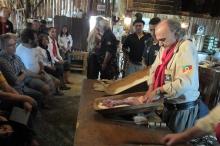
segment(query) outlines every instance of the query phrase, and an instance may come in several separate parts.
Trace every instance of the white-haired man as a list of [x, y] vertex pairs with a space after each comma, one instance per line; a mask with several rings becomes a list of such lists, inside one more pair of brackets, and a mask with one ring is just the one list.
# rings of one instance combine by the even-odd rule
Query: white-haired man
[[179, 22], [172, 20], [168, 19], [163, 21], [157, 25], [155, 32], [158, 41], [161, 48], [154, 63], [151, 68], [150, 73], [149, 88], [145, 96], [145, 101], [150, 102], [154, 101], [159, 96], [164, 98], [164, 108], [162, 120], [166, 122], [168, 127], [175, 132], [179, 132], [184, 130], [193, 126], [197, 117], [198, 111], [199, 84], [198, 73], [198, 66], [197, 53], [195, 47], [191, 41], [183, 39], [184, 34], [182, 30]]

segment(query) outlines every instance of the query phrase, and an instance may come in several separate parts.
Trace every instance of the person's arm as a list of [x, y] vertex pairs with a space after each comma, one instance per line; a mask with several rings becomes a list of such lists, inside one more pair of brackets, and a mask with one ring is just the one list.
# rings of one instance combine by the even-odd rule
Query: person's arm
[[61, 37], [62, 36], [58, 35], [58, 43], [61, 48], [65, 48], [63, 47], [65, 46], [61, 39]]
[[111, 59], [112, 56], [110, 52], [107, 51], [105, 55], [105, 57], [102, 65], [102, 69], [105, 69], [106, 68], [108, 64]]
[[55, 57], [55, 61], [58, 62], [63, 62], [63, 59], [60, 54], [59, 48], [57, 42], [56, 44], [57, 48], [56, 46], [57, 52], [57, 57]]
[[50, 54], [52, 63], [55, 64], [56, 60], [55, 62], [55, 58], [52, 51], [51, 47], [49, 46], [50, 44], [48, 46], [48, 50]]
[[15, 94], [19, 94], [17, 91], [8, 84], [2, 73], [0, 73], [0, 86], [3, 91]]
[[69, 43], [70, 50], [72, 48], [73, 44], [73, 40], [71, 35], [69, 33], [69, 37], [70, 45]]
[[157, 56], [153, 64], [151, 65], [149, 73], [149, 77], [147, 81], [148, 87], [148, 89], [144, 97], [144, 102], [151, 102], [153, 100], [151, 96], [151, 94], [154, 94], [155, 92], [153, 88], [154, 79], [154, 75], [157, 68], [160, 63], [161, 53], [162, 55], [162, 51], [161, 49]]
[[32, 107], [35, 103], [36, 105], [36, 103], [33, 98], [29, 97], [29, 96], [17, 94], [6, 92], [4, 92], [0, 91], [0, 99], [3, 100], [11, 102], [17, 102], [15, 103], [19, 102], [23, 104], [25, 110], [30, 112], [32, 109]]
[[161, 142], [167, 146], [173, 146], [179, 143], [185, 143], [195, 138], [203, 136], [207, 134], [208, 134], [208, 133], [202, 130], [197, 127], [192, 127], [194, 128], [187, 129], [185, 132], [173, 134], [169, 134], [162, 138]]
[[129, 41], [129, 36], [127, 36], [122, 46], [122, 52], [123, 50], [124, 54], [128, 55], [126, 54], [130, 54], [129, 53], [128, 49], [130, 40]]
[[106, 38], [106, 40], [104, 42], [106, 43], [105, 46], [106, 51], [104, 60], [102, 64], [102, 69], [104, 70], [107, 66], [110, 61], [111, 61], [112, 55], [116, 53], [117, 51], [116, 43], [116, 39], [114, 35], [113, 34], [111, 35], [109, 34]]
[[197, 55], [194, 49], [195, 49], [193, 45], [190, 41], [184, 41], [186, 42], [182, 43], [179, 49], [179, 51], [182, 51], [176, 57], [177, 59], [175, 60], [176, 68], [176, 76], [174, 80], [167, 83], [162, 86], [161, 88], [165, 93], [165, 97], [170, 98], [175, 98], [182, 94], [187, 90], [192, 88], [194, 83], [195, 78], [197, 75], [195, 74], [198, 74], [198, 66]]
[[156, 57], [156, 58], [153, 64], [151, 65], [149, 73], [149, 77], [147, 81], [148, 86], [152, 88], [148, 88], [152, 90], [153, 89], [154, 75], [157, 68], [161, 61], [160, 60], [161, 57], [163, 52], [162, 49], [163, 48], [161, 48], [157, 56]]
[[18, 84], [19, 84], [25, 79], [26, 75], [25, 76], [25, 71], [21, 71], [18, 76], [16, 82]]
[[16, 74], [14, 73], [10, 64], [7, 60], [3, 59], [0, 59], [0, 69], [6, 79], [9, 84], [13, 86], [17, 84], [18, 83]]
[[41, 75], [31, 72], [33, 71], [27, 70], [25, 72], [25, 76], [34, 77], [32, 78], [37, 78], [41, 79], [42, 78]]
[[214, 130], [216, 126], [220, 121], [220, 105], [217, 105], [208, 115], [203, 118], [202, 118], [198, 120], [193, 128], [189, 129], [184, 132], [176, 134], [169, 134], [165, 136], [162, 140], [162, 142], [169, 146], [179, 143], [184, 142], [186, 142], [194, 138], [200, 137], [205, 135], [207, 134], [214, 133]]
[[14, 102], [23, 102], [21, 103], [26, 102], [27, 102], [31, 104], [35, 103], [34, 102], [34, 101], [31, 97], [24, 95], [17, 94], [6, 92], [0, 91], [0, 99], [3, 100]]

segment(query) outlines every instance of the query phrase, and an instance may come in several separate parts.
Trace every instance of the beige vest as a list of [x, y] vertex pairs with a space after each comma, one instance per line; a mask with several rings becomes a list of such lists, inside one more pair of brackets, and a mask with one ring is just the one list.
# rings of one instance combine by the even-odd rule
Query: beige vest
[[[187, 40], [183, 40], [178, 42], [174, 51], [174, 54], [167, 66], [167, 67], [165, 71], [165, 84], [163, 85], [163, 89], [164, 89], [166, 93], [164, 97], [168, 99], [168, 102], [173, 103], [182, 103], [191, 101], [195, 101], [199, 96], [199, 90], [198, 92], [199, 87], [198, 68], [198, 55], [196, 50], [195, 47], [191, 41]], [[155, 61], [150, 70], [150, 78], [148, 81], [149, 85], [153, 83], [154, 73], [158, 65], [161, 64], [162, 55], [165, 48], [161, 48], [155, 60]]]

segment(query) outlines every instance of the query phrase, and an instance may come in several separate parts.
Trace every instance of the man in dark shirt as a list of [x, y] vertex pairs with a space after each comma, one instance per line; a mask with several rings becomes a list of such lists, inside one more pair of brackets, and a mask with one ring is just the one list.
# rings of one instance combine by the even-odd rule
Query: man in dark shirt
[[8, 19], [10, 16], [10, 10], [8, 8], [4, 7], [0, 10], [2, 15], [0, 15], [0, 35], [3, 34], [10, 32], [13, 33], [14, 31], [13, 25], [11, 21], [8, 20]]
[[102, 20], [101, 23], [101, 30], [103, 33], [103, 35], [101, 41], [101, 47], [98, 52], [97, 54], [98, 58], [98, 61], [100, 65], [100, 71], [101, 75], [100, 78], [103, 79], [115, 79], [117, 78], [118, 70], [116, 52], [117, 54], [117, 40], [115, 36], [112, 32], [110, 28], [109, 22], [106, 20]]
[[145, 22], [141, 19], [136, 19], [133, 24], [134, 26], [135, 32], [132, 34], [128, 35], [123, 44], [123, 51], [128, 58], [128, 65], [126, 69], [125, 70], [125, 74], [126, 76], [132, 73], [137, 72], [137, 71], [142, 69], [143, 67], [142, 62], [142, 58], [145, 46], [145, 42], [152, 36], [148, 33], [143, 32], [143, 30]]
[[143, 59], [145, 66], [151, 66], [153, 64], [158, 52], [160, 48], [160, 47], [156, 38], [155, 33], [155, 28], [160, 21], [160, 18], [156, 17], [155, 17], [151, 19], [149, 23], [149, 29], [151, 34], [151, 38], [146, 41], [145, 43], [145, 47], [143, 55]]

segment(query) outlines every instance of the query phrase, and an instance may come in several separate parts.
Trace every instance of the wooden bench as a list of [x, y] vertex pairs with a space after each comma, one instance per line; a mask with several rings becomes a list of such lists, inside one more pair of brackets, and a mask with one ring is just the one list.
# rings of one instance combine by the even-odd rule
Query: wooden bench
[[[87, 70], [87, 64], [88, 52], [78, 51], [73, 51], [71, 54], [73, 62], [71, 64], [71, 70], [76, 71], [82, 71], [83, 74], [86, 74]], [[81, 63], [76, 63], [73, 61], [78, 61]]]

